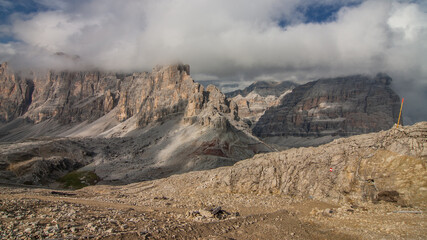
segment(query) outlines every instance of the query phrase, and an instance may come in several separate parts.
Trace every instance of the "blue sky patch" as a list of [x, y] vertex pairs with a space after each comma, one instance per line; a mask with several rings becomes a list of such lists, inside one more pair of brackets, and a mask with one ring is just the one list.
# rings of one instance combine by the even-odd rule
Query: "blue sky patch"
[[[10, 26], [11, 22], [10, 16], [13, 14], [23, 14], [25, 15], [38, 12], [43, 11], [49, 10], [49, 8], [32, 0], [0, 0], [0, 24], [3, 25], [5, 24]], [[0, 43], [16, 42], [17, 40], [12, 36], [0, 33]]]
[[[360, 5], [363, 1], [352, 1], [354, 2], [343, 4], [325, 4], [320, 2], [313, 4], [307, 5], [303, 5], [299, 6], [296, 10], [301, 16], [303, 20], [303, 23], [324, 23], [331, 22], [336, 20], [336, 16], [340, 9], [344, 7], [354, 7]], [[280, 19], [278, 25], [283, 28], [292, 23], [285, 19]]]

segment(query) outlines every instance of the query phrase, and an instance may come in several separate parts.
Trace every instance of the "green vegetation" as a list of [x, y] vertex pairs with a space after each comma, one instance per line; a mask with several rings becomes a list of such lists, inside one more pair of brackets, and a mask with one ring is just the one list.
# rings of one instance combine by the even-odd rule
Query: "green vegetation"
[[100, 179], [94, 172], [90, 171], [73, 171], [60, 178], [58, 181], [62, 183], [63, 183], [65, 188], [78, 189], [91, 185], [95, 185]]

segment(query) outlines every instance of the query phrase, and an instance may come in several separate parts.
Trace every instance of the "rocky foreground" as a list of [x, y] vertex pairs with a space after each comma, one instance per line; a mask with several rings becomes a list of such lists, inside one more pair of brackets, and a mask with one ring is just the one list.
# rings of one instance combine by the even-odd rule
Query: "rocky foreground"
[[97, 185], [74, 191], [57, 190], [13, 185], [2, 185], [0, 197], [0, 237], [6, 239], [20, 239], [63, 238], [76, 239], [87, 238], [110, 239], [303, 239], [424, 239], [427, 235], [427, 172], [426, 168], [427, 152], [427, 121], [412, 126], [336, 140], [329, 144], [313, 148], [290, 149], [282, 152], [257, 155], [253, 158], [239, 162], [232, 166], [207, 171], [193, 172], [162, 179], [121, 186]]

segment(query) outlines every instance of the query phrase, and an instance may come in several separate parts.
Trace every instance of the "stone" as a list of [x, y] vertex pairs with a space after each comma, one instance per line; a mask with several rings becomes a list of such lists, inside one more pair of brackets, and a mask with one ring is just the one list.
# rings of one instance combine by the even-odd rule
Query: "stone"
[[201, 209], [199, 210], [198, 211], [199, 215], [200, 215], [204, 218], [212, 218], [213, 216], [212, 212], [207, 210]]
[[323, 210], [322, 215], [324, 216], [331, 217], [334, 212], [332, 209], [327, 208]]

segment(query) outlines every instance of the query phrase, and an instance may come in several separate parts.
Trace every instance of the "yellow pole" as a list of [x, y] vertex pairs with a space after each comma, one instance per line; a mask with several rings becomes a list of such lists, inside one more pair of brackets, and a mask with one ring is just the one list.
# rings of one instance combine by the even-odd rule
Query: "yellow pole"
[[398, 120], [397, 127], [398, 129], [399, 125], [401, 116], [402, 110], [404, 99], [403, 97], [402, 99], [401, 106]]

